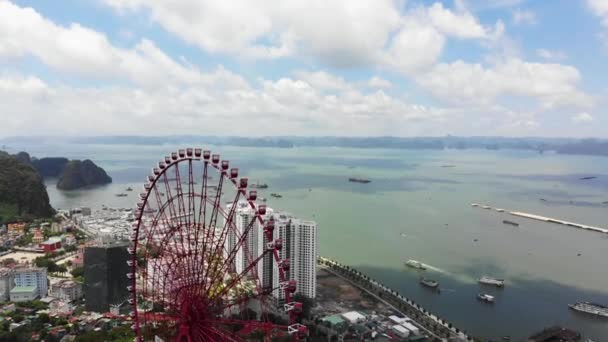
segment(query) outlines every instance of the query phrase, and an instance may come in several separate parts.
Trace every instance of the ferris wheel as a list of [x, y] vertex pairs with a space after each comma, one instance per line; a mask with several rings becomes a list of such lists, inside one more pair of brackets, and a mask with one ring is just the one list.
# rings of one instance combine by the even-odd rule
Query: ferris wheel
[[[220, 155], [198, 148], [186, 148], [172, 153], [159, 162], [147, 178], [137, 206], [129, 253], [129, 303], [133, 305], [133, 327], [138, 342], [160, 339], [167, 341], [241, 341], [253, 336], [271, 338], [290, 335], [294, 341], [307, 335], [307, 327], [297, 322], [302, 310], [302, 304], [293, 300], [297, 282], [288, 279], [289, 259], [281, 259], [282, 241], [274, 231], [274, 220], [264, 204], [257, 204], [257, 190], [248, 190], [248, 178], [239, 178], [238, 168], [230, 168], [229, 161], [220, 159]], [[259, 274], [270, 269], [278, 281], [270, 282]], [[238, 222], [239, 209], [249, 212], [250, 220]]]

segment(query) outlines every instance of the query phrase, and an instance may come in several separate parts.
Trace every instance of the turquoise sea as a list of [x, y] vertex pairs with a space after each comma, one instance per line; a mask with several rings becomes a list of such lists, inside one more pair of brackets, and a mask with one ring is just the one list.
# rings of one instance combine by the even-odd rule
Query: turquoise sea
[[[413, 150], [322, 148], [305, 147], [288, 149], [203, 146], [221, 154], [252, 180], [267, 183], [269, 187], [262, 196], [269, 198], [268, 205], [319, 222], [319, 253], [353, 266], [395, 289], [442, 317], [474, 335], [496, 339], [509, 334], [516, 342], [545, 327], [557, 324], [576, 329], [596, 341], [608, 341], [608, 321], [571, 312], [566, 305], [579, 301], [590, 301], [608, 304], [608, 235], [511, 216], [507, 214], [470, 207], [473, 202], [608, 228], [608, 190], [608, 157], [572, 156], [509, 150]], [[129, 186], [139, 189], [151, 167], [177, 146], [91, 145], [46, 144], [11, 146], [11, 152], [25, 150], [35, 157], [58, 156], [92, 160], [107, 170], [115, 181], [110, 185], [69, 192], [57, 191], [53, 180], [46, 181], [52, 204], [56, 209], [83, 206], [100, 208], [102, 204], [117, 207], [132, 207], [136, 200], [137, 190], [122, 198], [114, 196]], [[418, 285], [419, 273], [403, 266], [403, 262], [411, 258], [432, 265], [425, 276], [440, 281], [442, 292], [438, 295], [425, 290]], [[481, 289], [476, 281], [482, 274], [507, 279], [503, 290], [488, 288], [482, 291], [497, 296], [495, 305], [485, 305], [474, 298]], [[369, 184], [349, 183], [348, 176], [368, 177], [373, 181]], [[520, 223], [518, 228], [501, 223], [505, 218]], [[267, 196], [272, 191], [284, 196], [279, 199]], [[580, 180], [583, 176], [596, 176], [596, 179]]]

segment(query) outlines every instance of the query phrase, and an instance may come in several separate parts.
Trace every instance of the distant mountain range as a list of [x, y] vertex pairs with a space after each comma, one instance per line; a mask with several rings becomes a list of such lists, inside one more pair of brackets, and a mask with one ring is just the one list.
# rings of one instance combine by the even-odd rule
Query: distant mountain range
[[608, 156], [608, 140], [604, 139], [545, 138], [475, 137], [458, 137], [454, 136], [436, 137], [303, 137], [291, 136], [269, 137], [236, 137], [202, 136], [184, 135], [186, 136], [122, 136], [61, 137], [13, 137], [0, 139], [0, 145], [23, 144], [49, 141], [76, 144], [147, 145], [159, 145], [166, 144], [177, 145], [184, 144], [204, 144], [257, 147], [290, 148], [304, 146], [311, 146], [365, 148], [423, 149], [487, 149], [491, 150], [506, 149], [534, 150], [539, 152], [552, 151], [563, 154], [594, 155]]

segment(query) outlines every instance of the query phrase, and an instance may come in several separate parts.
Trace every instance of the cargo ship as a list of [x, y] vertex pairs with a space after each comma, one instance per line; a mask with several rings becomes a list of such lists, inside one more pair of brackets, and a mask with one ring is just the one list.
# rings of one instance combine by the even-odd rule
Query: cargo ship
[[424, 264], [416, 260], [410, 259], [405, 262], [405, 265], [410, 267], [422, 270], [426, 270], [426, 268]]
[[481, 284], [488, 285], [492, 285], [498, 287], [503, 287], [504, 285], [504, 280], [502, 279], [497, 279], [487, 276], [483, 276], [477, 281]]
[[349, 182], [364, 183], [370, 183], [371, 181], [371, 180], [363, 178], [351, 177], [347, 180], [349, 180]]
[[573, 310], [594, 315], [608, 318], [608, 306], [587, 302], [581, 302], [574, 304], [569, 304], [569, 308]]

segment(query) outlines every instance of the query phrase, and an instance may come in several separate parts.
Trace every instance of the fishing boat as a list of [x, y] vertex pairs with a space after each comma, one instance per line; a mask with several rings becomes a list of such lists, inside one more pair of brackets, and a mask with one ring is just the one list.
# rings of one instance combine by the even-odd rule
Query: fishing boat
[[406, 266], [422, 270], [426, 270], [426, 268], [424, 264], [416, 260], [410, 259], [405, 262], [405, 264]]
[[429, 288], [436, 289], [438, 288], [439, 284], [437, 281], [429, 279], [423, 278], [420, 280], [420, 284], [424, 286]]
[[489, 303], [493, 303], [495, 299], [494, 295], [493, 297], [492, 295], [479, 293], [477, 296], [477, 299], [484, 302]]
[[477, 281], [481, 284], [486, 285], [492, 285], [498, 287], [503, 287], [504, 285], [504, 279], [498, 279], [487, 276], [483, 276]]

